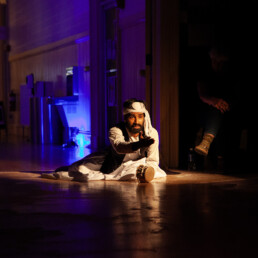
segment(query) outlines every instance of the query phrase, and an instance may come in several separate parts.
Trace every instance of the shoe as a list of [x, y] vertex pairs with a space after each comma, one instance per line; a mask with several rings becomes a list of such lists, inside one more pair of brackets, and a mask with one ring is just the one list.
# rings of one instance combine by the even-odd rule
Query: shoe
[[203, 156], [207, 156], [209, 151], [210, 145], [212, 142], [214, 138], [214, 135], [210, 134], [204, 134], [203, 138], [201, 142], [198, 146], [196, 146], [194, 150], [195, 150], [195, 152]]

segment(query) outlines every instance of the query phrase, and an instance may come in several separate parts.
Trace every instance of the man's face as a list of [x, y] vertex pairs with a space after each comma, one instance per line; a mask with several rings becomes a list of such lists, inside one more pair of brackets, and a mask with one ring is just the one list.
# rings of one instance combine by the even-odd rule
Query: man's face
[[135, 112], [131, 112], [133, 113], [127, 114], [125, 120], [127, 129], [132, 133], [136, 134], [143, 130], [144, 118], [144, 113]]
[[217, 54], [213, 52], [211, 52], [210, 55], [212, 68], [215, 72], [220, 73], [226, 72], [228, 67], [229, 58], [225, 55], [219, 54]]

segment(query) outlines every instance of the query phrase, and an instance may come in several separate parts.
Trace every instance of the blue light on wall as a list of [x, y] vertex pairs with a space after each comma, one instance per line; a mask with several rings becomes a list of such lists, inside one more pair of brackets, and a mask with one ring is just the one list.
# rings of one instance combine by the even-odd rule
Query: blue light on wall
[[[70, 76], [67, 85], [68, 91], [67, 97], [55, 98], [55, 105], [57, 105], [58, 111], [65, 129], [64, 132], [64, 147], [77, 146], [81, 148], [89, 147], [91, 140], [91, 121], [90, 98], [90, 87], [89, 72], [83, 67], [77, 66], [66, 68], [66, 76]], [[80, 157], [84, 151], [80, 151]]]
[[89, 152], [91, 152], [89, 148], [84, 148], [90, 146], [90, 139], [88, 135], [84, 133], [80, 133], [80, 132], [76, 135], [75, 139], [75, 143], [76, 143], [78, 147], [76, 151], [76, 157], [80, 159], [91, 153]]
[[85, 135], [87, 134], [82, 133], [78, 133], [75, 137], [75, 141], [78, 146], [81, 147], [88, 147], [86, 146], [90, 145], [90, 140], [89, 136]]
[[[80, 38], [76, 39], [75, 42], [77, 46], [77, 55], [78, 65], [69, 67], [66, 68], [67, 95], [72, 101], [63, 106], [63, 113], [65, 114], [67, 125], [70, 129], [70, 141], [72, 140], [75, 145], [79, 147], [78, 149], [89, 147], [91, 142], [91, 121], [90, 98], [91, 94], [90, 87], [90, 83], [89, 58], [89, 35], [85, 35]], [[80, 150], [78, 152], [79, 157], [83, 155], [84, 151]]]

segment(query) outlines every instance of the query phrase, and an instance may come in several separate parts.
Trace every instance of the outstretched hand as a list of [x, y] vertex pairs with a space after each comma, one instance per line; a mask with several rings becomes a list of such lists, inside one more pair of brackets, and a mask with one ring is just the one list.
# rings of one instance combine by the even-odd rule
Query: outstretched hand
[[143, 132], [141, 131], [139, 135], [139, 141], [141, 149], [143, 147], [148, 147], [154, 143], [155, 141], [153, 138], [149, 137], [145, 137], [143, 136]]
[[142, 132], [140, 132], [139, 135], [139, 141], [135, 142], [134, 141], [131, 145], [132, 147], [132, 151], [135, 151], [139, 149], [140, 148], [144, 148], [148, 147], [154, 143], [156, 141], [153, 138], [149, 137], [144, 137]]

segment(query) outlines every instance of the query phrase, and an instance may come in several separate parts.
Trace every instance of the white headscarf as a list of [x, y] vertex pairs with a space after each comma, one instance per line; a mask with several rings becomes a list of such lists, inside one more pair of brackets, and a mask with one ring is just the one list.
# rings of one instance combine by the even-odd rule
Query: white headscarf
[[135, 112], [143, 113], [145, 114], [144, 125], [144, 131], [146, 136], [150, 136], [150, 134], [153, 128], [151, 122], [150, 116], [149, 113], [145, 107], [144, 103], [140, 102], [136, 102], [132, 103], [132, 108], [127, 108], [123, 110], [123, 115], [124, 115]]

